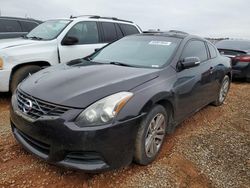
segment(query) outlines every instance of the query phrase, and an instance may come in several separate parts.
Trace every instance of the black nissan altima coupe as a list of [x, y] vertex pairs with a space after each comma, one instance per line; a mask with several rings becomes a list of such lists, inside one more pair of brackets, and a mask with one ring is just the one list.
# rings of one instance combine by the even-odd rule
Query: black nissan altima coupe
[[12, 130], [16, 139], [25, 149], [50, 163], [76, 169], [80, 169], [89, 172], [95, 172], [112, 169], [127, 165], [134, 161], [139, 164], [146, 165], [152, 162], [157, 156], [162, 146], [166, 134], [172, 132], [177, 125], [203, 107], [211, 103], [217, 106], [221, 105], [225, 99], [229, 89], [231, 80], [231, 63], [229, 58], [221, 56], [216, 48], [209, 42], [201, 38], [183, 33], [171, 32], [151, 33], [129, 36], [110, 44], [87, 57], [45, 69], [29, 77], [19, 85], [12, 98], [11, 117]]

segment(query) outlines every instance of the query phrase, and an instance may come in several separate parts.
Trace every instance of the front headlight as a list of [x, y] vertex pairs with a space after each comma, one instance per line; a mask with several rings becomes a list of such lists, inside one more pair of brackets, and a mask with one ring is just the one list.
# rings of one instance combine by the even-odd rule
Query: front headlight
[[4, 69], [3, 68], [4, 62], [3, 63], [3, 58], [0, 57], [0, 70]]
[[114, 94], [104, 98], [96, 102], [83, 111], [77, 118], [76, 120], [76, 124], [80, 126], [91, 126], [100, 125], [104, 123], [107, 123], [113, 120], [113, 119], [121, 110], [127, 102], [133, 95], [133, 93], [129, 92], [121, 92]]

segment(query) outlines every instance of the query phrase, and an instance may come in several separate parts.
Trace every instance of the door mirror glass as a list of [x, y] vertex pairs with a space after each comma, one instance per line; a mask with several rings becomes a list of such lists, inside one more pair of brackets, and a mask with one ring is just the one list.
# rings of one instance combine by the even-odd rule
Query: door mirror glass
[[197, 57], [188, 57], [184, 58], [184, 60], [180, 62], [182, 69], [186, 69], [197, 66], [200, 64], [200, 59]]
[[72, 45], [77, 44], [79, 40], [77, 39], [79, 38], [68, 36], [66, 36], [62, 42], [62, 45]]

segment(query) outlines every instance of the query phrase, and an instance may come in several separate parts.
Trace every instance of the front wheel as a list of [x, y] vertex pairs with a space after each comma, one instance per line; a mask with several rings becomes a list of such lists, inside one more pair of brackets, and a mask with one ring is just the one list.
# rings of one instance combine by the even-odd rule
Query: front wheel
[[142, 165], [146, 165], [150, 163], [155, 159], [161, 148], [165, 137], [168, 118], [167, 113], [164, 107], [160, 105], [156, 105], [151, 109], [147, 115], [142, 121], [139, 128], [136, 139], [135, 146], [135, 153], [134, 158], [137, 163]]
[[225, 100], [229, 90], [230, 84], [230, 79], [228, 75], [226, 75], [223, 79], [218, 95], [216, 101], [215, 101], [212, 103], [216, 106], [218, 106], [222, 105]]

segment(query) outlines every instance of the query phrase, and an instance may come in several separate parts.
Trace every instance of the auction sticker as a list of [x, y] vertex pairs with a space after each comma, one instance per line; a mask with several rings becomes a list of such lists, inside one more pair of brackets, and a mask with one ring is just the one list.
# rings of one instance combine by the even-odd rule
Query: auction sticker
[[168, 46], [172, 43], [171, 42], [163, 41], [150, 41], [149, 44], [152, 45], [161, 45]]

